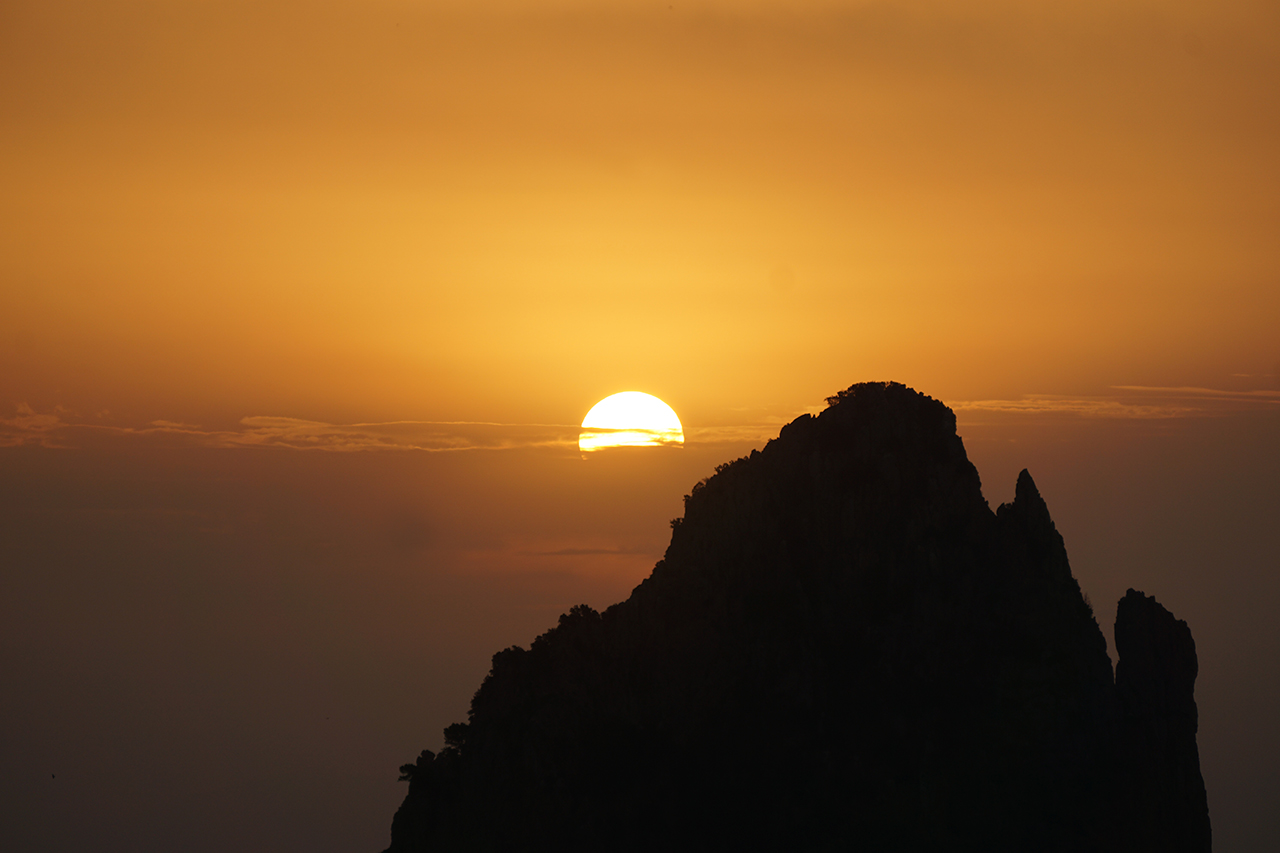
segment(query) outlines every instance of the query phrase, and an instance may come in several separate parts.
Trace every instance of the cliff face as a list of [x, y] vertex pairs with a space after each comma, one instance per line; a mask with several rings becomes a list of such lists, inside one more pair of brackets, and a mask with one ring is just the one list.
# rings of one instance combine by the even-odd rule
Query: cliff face
[[1122, 605], [1116, 631], [1122, 659], [1114, 683], [1104, 638], [1069, 569], [1065, 547], [1028, 472], [1020, 474], [1014, 501], [991, 513], [947, 407], [899, 384], [862, 384], [841, 393], [821, 415], [799, 417], [762, 450], [723, 466], [689, 495], [665, 556], [629, 599], [600, 613], [576, 606], [529, 648], [500, 651], [472, 703], [469, 722], [446, 729], [446, 749], [402, 768], [411, 786], [393, 823], [391, 851], [553, 849], [1041, 850], [1208, 850], [1208, 815], [1195, 747], [1194, 650], [1188, 630], [1150, 599]]
[[1207, 798], [1200, 770], [1196, 742], [1198, 716], [1193, 694], [1198, 667], [1194, 641], [1186, 622], [1178, 620], [1152, 598], [1130, 589], [1119, 603], [1115, 626], [1115, 637], [1119, 659], [1116, 669], [1115, 686], [1122, 710], [1120, 742], [1120, 778], [1124, 781], [1125, 811], [1133, 817], [1127, 824], [1129, 849], [1210, 851], [1211, 845]]

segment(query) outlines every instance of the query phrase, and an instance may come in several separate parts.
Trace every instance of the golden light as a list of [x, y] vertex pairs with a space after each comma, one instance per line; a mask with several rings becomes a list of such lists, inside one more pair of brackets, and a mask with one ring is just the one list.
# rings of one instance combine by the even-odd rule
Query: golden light
[[583, 420], [579, 443], [580, 450], [587, 452], [614, 447], [681, 446], [684, 440], [682, 425], [673, 409], [657, 397], [641, 392], [630, 391], [614, 394], [602, 400], [592, 407]]

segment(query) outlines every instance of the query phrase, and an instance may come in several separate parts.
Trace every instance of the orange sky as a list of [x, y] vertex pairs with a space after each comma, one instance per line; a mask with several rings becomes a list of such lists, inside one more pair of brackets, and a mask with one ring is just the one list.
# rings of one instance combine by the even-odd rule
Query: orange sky
[[735, 4], [438, 4], [390, 0], [368, 3], [7, 3], [0, 24], [0, 311], [8, 320], [0, 398], [201, 423], [257, 415], [357, 421], [415, 418], [573, 423], [602, 395], [631, 386], [660, 394], [691, 422], [731, 422], [733, 408], [766, 404], [794, 412], [856, 376], [897, 377], [948, 399], [1014, 398], [1025, 393], [1097, 394], [1116, 384], [1228, 387], [1233, 374], [1270, 374], [1277, 365], [1280, 89], [1279, 16], [1272, 4], [1086, 4], [1069, 16], [1015, 3], [953, 4], [757, 3], [741, 14]]
[[[105, 831], [130, 850], [172, 850], [172, 832], [217, 824], [198, 850], [377, 849], [401, 794], [393, 771], [462, 716], [494, 650], [530, 640], [572, 604], [619, 601], [654, 565], [692, 484], [854, 381], [898, 379], [953, 406], [991, 505], [1010, 499], [1018, 469], [1031, 467], [1109, 637], [1112, 601], [1134, 584], [1189, 621], [1201, 652], [1202, 755], [1219, 849], [1272, 849], [1279, 749], [1280, 686], [1256, 674], [1280, 671], [1280, 531], [1280, 8], [1274, 2], [1081, 2], [1058, 11], [1033, 2], [782, 2], [250, 0], [10, 0], [0, 5], [0, 486], [0, 665], [20, 698], [0, 702], [0, 732], [23, 732], [0, 760], [0, 799], [29, 817], [0, 826], [0, 847], [18, 849], [56, 827], [48, 850], [81, 849]], [[685, 426], [685, 449], [582, 461], [576, 426], [594, 402], [621, 390], [646, 390], [672, 405]], [[205, 768], [190, 798], [156, 781], [186, 775], [187, 761]], [[94, 803], [70, 821], [64, 797]]]

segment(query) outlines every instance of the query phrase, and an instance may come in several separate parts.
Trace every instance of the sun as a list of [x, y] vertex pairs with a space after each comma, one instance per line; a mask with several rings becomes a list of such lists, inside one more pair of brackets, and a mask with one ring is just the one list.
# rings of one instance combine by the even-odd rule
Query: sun
[[642, 392], [630, 391], [615, 394], [603, 399], [590, 409], [583, 421], [579, 442], [580, 451], [586, 452], [615, 447], [682, 446], [684, 439], [682, 426], [674, 410], [659, 398]]

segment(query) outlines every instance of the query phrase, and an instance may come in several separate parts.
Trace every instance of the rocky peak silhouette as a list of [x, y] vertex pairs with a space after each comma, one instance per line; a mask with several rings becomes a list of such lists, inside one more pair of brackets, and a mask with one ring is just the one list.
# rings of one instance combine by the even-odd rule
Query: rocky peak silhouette
[[1189, 627], [1152, 598], [1130, 588], [1118, 604], [1114, 636], [1119, 657], [1114, 684], [1121, 704], [1121, 774], [1130, 815], [1128, 845], [1141, 849], [1210, 851], [1211, 843], [1207, 798], [1200, 770], [1196, 740], [1198, 716], [1193, 694], [1198, 668], [1195, 646]]
[[1122, 659], [1114, 681], [1104, 638], [1070, 571], [1065, 546], [1028, 471], [1020, 473], [1014, 501], [991, 512], [947, 407], [898, 383], [864, 383], [838, 393], [820, 415], [798, 417], [763, 449], [720, 467], [688, 494], [665, 556], [626, 601], [600, 612], [575, 606], [529, 647], [501, 650], [473, 700], [468, 722], [448, 727], [445, 748], [401, 769], [410, 789], [393, 822], [390, 853], [427, 850], [938, 850], [1208, 850], [1210, 829], [1195, 744], [1194, 649], [1188, 630], [1151, 599], [1122, 600], [1116, 631]]

